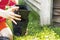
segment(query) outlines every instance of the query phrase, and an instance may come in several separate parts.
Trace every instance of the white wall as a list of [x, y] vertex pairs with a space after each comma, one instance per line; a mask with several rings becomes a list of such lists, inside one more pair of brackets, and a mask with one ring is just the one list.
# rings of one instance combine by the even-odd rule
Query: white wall
[[[40, 15], [40, 23], [43, 26], [43, 25], [50, 25], [51, 22], [51, 18], [52, 18], [52, 4], [53, 4], [53, 0], [28, 0], [28, 1], [26, 0], [26, 3], [29, 5], [30, 5], [31, 8], [38, 12], [37, 12]], [[28, 2], [28, 1], [30, 1]], [[34, 6], [34, 5], [36, 5]], [[37, 9], [37, 8], [39, 8]], [[39, 2], [38, 1], [39, 1]], [[30, 3], [29, 3], [30, 2]]]
[[28, 0], [30, 3], [39, 9], [40, 9], [40, 0], [39, 1], [39, 2], [36, 0]]
[[39, 12], [40, 14], [40, 18], [41, 22], [40, 20], [41, 24], [42, 25], [48, 25], [46, 24], [50, 25], [51, 21], [52, 13], [52, 6], [53, 0], [40, 0], [41, 2], [41, 11]]
[[27, 4], [29, 6], [39, 14], [40, 8], [40, 2], [37, 2], [33, 0], [25, 0], [25, 1]]

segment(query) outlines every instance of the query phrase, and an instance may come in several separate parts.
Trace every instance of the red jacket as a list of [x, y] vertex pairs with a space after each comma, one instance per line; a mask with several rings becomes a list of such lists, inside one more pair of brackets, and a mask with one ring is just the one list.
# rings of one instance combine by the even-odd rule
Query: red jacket
[[[8, 5], [11, 6], [15, 5], [15, 2], [12, 2], [12, 0], [1, 0], [0, 3], [0, 9], [4, 9], [5, 11], [5, 7]], [[6, 19], [0, 16], [0, 30], [1, 30], [6, 27], [6, 23], [5, 25], [6, 22]]]
[[12, 0], [1, 0], [0, 4], [0, 8], [3, 9], [5, 9], [6, 5], [12, 6], [15, 5], [15, 2], [12, 2]]

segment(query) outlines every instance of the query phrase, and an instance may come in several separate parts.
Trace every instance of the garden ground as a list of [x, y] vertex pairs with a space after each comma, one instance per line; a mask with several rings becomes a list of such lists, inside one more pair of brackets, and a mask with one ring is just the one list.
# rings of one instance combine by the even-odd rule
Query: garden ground
[[[49, 26], [51, 27], [45, 26], [41, 27], [39, 23], [40, 21], [39, 20], [39, 16], [36, 12], [31, 9], [29, 14], [29, 18], [28, 29], [28, 34], [25, 36], [19, 36], [21, 37], [14, 36], [14, 40], [60, 40], [60, 27]], [[12, 25], [10, 21], [7, 22], [9, 22], [8, 26], [9, 25], [11, 29], [13, 28], [11, 27]], [[20, 2], [20, 4], [22, 4], [22, 0]]]
[[[51, 40], [60, 40], [60, 27], [56, 27], [52, 26], [51, 27], [45, 26], [41, 27], [39, 23], [40, 22], [39, 19], [39, 15], [34, 11], [32, 9], [29, 15], [29, 19], [28, 28], [28, 34], [25, 36], [19, 36], [21, 37], [14, 36], [14, 40], [48, 40], [46, 39]], [[12, 27], [10, 26], [12, 26], [11, 22], [8, 21], [9, 23], [10, 28], [12, 29]], [[52, 38], [51, 39], [51, 37], [52, 37]]]

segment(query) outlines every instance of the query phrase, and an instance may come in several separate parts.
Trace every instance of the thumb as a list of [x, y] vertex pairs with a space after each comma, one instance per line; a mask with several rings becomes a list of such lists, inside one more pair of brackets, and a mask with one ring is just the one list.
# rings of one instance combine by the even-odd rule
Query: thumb
[[10, 11], [14, 12], [14, 11], [19, 9], [20, 8], [15, 6], [10, 8], [6, 11]]

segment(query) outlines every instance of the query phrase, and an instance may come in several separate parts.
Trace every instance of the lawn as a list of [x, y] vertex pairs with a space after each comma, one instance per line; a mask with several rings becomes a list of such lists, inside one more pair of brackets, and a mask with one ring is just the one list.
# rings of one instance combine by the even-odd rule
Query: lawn
[[[39, 15], [34, 11], [31, 9], [29, 14], [29, 18], [28, 29], [28, 34], [23, 36], [17, 37], [18, 36], [14, 36], [14, 40], [60, 40], [60, 27], [56, 27], [52, 26], [51, 27], [45, 26], [41, 27], [39, 23], [40, 21], [39, 22], [40, 18], [39, 20]], [[12, 30], [12, 26], [11, 28], [12, 24], [10, 21], [11, 20], [8, 20], [9, 24], [8, 24]], [[20, 2], [21, 5], [22, 1], [22, 0]]]
[[38, 34], [41, 30], [39, 29], [41, 29], [39, 23], [39, 16], [35, 11], [31, 10], [30, 9], [29, 17], [28, 30], [28, 34], [26, 36], [20, 37], [15, 37], [15, 40], [21, 39], [20, 40], [24, 39], [25, 40], [25, 38], [28, 39], [31, 37], [35, 36], [37, 32]]
[[[39, 16], [36, 12], [31, 9], [29, 14], [29, 18], [28, 29], [28, 34], [23, 36], [17, 37], [18, 36], [14, 36], [14, 40], [60, 40], [60, 27], [58, 27], [50, 26], [52, 27], [46, 26], [41, 27], [39, 23], [40, 21], [39, 20]], [[12, 26], [11, 28], [12, 25], [10, 21], [11, 20], [8, 20], [9, 24], [8, 24], [12, 30]]]

